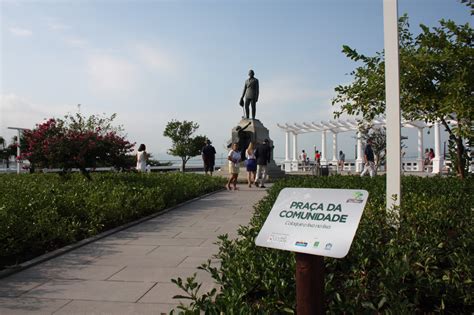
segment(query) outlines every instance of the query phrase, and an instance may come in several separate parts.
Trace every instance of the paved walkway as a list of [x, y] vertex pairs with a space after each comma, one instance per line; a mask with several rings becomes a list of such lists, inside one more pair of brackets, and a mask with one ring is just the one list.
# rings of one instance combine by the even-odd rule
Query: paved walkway
[[185, 293], [171, 282], [171, 278], [191, 276], [195, 271], [203, 284], [202, 289], [208, 290], [214, 286], [213, 280], [210, 275], [195, 268], [217, 252], [217, 247], [214, 243], [218, 235], [227, 233], [234, 238], [237, 234], [236, 230], [239, 225], [247, 224], [253, 212], [253, 205], [265, 195], [265, 190], [240, 186], [240, 191], [223, 191], [184, 205], [162, 215], [79, 248], [53, 259], [0, 280], [0, 314], [154, 314], [167, 313], [179, 304], [172, 296]]

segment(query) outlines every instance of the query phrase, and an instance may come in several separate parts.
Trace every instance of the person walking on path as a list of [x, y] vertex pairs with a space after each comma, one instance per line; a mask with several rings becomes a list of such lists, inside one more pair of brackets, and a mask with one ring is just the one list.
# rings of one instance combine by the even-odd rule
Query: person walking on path
[[321, 153], [317, 150], [316, 149], [315, 156], [315, 161], [318, 166], [320, 166]]
[[[263, 143], [263, 144], [258, 145], [255, 151], [255, 155], [257, 164], [257, 181], [256, 186], [261, 188], [265, 188], [265, 181], [267, 173], [267, 164], [270, 162], [271, 158], [271, 150], [268, 139], [265, 139]], [[258, 183], [259, 178], [260, 179], [260, 183]]]
[[137, 154], [137, 161], [136, 168], [138, 172], [145, 172], [146, 170], [146, 164], [147, 158], [146, 147], [144, 144], [140, 144]]
[[300, 159], [302, 162], [302, 170], [305, 171], [306, 169], [307, 158], [307, 154], [306, 154], [305, 150], [302, 150], [301, 154], [300, 155]]
[[374, 155], [372, 147], [372, 140], [368, 138], [364, 151], [364, 160], [365, 164], [363, 172], [360, 175], [362, 178], [368, 171], [371, 178], [375, 175], [375, 168]]
[[254, 145], [251, 141], [245, 153], [246, 159], [246, 169], [248, 173], [247, 177], [248, 181], [248, 186], [252, 188], [252, 183], [255, 183], [256, 177], [256, 173], [257, 165], [256, 161]]
[[[229, 178], [226, 187], [229, 191], [230, 190], [232, 189], [237, 190], [237, 183], [238, 175], [240, 171], [240, 167], [241, 155], [240, 151], [238, 151], [238, 145], [237, 143], [233, 143], [231, 149], [228, 154], [229, 172]], [[233, 187], [230, 187], [232, 183]]]
[[[430, 155], [429, 150], [430, 149], [426, 148], [424, 154], [424, 166], [425, 166], [431, 165], [430, 164]], [[424, 169], [424, 168], [423, 166], [423, 171]]]
[[215, 148], [211, 145], [211, 140], [207, 139], [206, 138], [205, 145], [202, 149], [202, 158], [204, 165], [204, 169], [206, 176], [209, 172], [210, 173], [211, 177], [214, 170], [215, 162], [215, 158], [216, 152]]
[[340, 150], [339, 155], [339, 167], [341, 172], [343, 171], [344, 167], [345, 159], [345, 155], [342, 150]]

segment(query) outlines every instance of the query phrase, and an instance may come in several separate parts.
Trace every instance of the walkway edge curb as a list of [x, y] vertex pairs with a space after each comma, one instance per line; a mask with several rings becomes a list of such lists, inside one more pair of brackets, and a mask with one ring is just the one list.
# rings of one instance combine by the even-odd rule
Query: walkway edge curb
[[222, 188], [217, 190], [194, 198], [183, 202], [153, 214], [122, 225], [103, 232], [94, 236], [82, 240], [36, 257], [30, 260], [6, 269], [0, 271], [0, 279], [4, 278], [11, 275], [39, 264], [49, 260], [86, 245], [121, 231], [136, 225], [164, 214], [174, 209], [225, 190], [226, 189]]

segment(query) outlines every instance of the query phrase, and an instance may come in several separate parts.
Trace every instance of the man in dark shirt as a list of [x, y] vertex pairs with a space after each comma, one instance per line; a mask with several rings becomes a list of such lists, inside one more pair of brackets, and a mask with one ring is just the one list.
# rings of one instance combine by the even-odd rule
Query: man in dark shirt
[[371, 178], [375, 175], [375, 168], [374, 155], [372, 147], [372, 140], [368, 138], [366, 146], [364, 150], [364, 162], [365, 164], [363, 172], [359, 175], [362, 177], [368, 172], [369, 172]]
[[[265, 182], [267, 170], [267, 164], [270, 162], [271, 158], [271, 150], [268, 139], [265, 139], [263, 143], [258, 145], [255, 151], [255, 155], [257, 164], [257, 173], [256, 186], [258, 187], [265, 188], [264, 184]], [[260, 183], [257, 182], [260, 180]]]
[[211, 145], [211, 141], [207, 139], [205, 142], [205, 146], [202, 149], [202, 157], [204, 165], [204, 170], [206, 175], [210, 172], [211, 177], [214, 169], [215, 161], [215, 156], [216, 152], [215, 148]]

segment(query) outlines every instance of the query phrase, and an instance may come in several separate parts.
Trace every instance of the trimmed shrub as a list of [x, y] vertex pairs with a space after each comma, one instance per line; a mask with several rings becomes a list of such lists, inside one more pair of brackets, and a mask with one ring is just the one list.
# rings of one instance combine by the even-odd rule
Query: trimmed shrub
[[225, 180], [220, 178], [187, 173], [144, 174], [130, 173], [94, 173], [92, 182], [76, 173], [65, 178], [52, 174], [26, 174], [22, 175], [10, 174], [0, 175], [0, 254], [0, 268], [23, 261], [106, 230], [159, 211], [184, 201], [221, 188]]
[[293, 253], [255, 246], [255, 239], [279, 193], [284, 187], [365, 189], [369, 191], [369, 198], [349, 254], [343, 259], [325, 258], [325, 295], [327, 311], [332, 314], [365, 314], [369, 313], [402, 314], [425, 313], [471, 314], [474, 310], [473, 280], [474, 252], [473, 179], [406, 177], [402, 179], [402, 203], [400, 209], [400, 229], [393, 228], [385, 208], [385, 176], [379, 176], [372, 179], [353, 176], [333, 176], [329, 177], [296, 177], [276, 182], [267, 195], [255, 208], [255, 213], [249, 225], [239, 228], [239, 238], [231, 240], [225, 235], [219, 238], [219, 252], [215, 257], [221, 260], [221, 266], [215, 267], [209, 262], [198, 267], [211, 273], [221, 290], [199, 295], [196, 291], [199, 287], [194, 278], [172, 280], [186, 292], [182, 296], [192, 299], [190, 304], [179, 308], [189, 312], [204, 311], [209, 314], [227, 313], [232, 314], [272, 314], [295, 313], [295, 261]]

